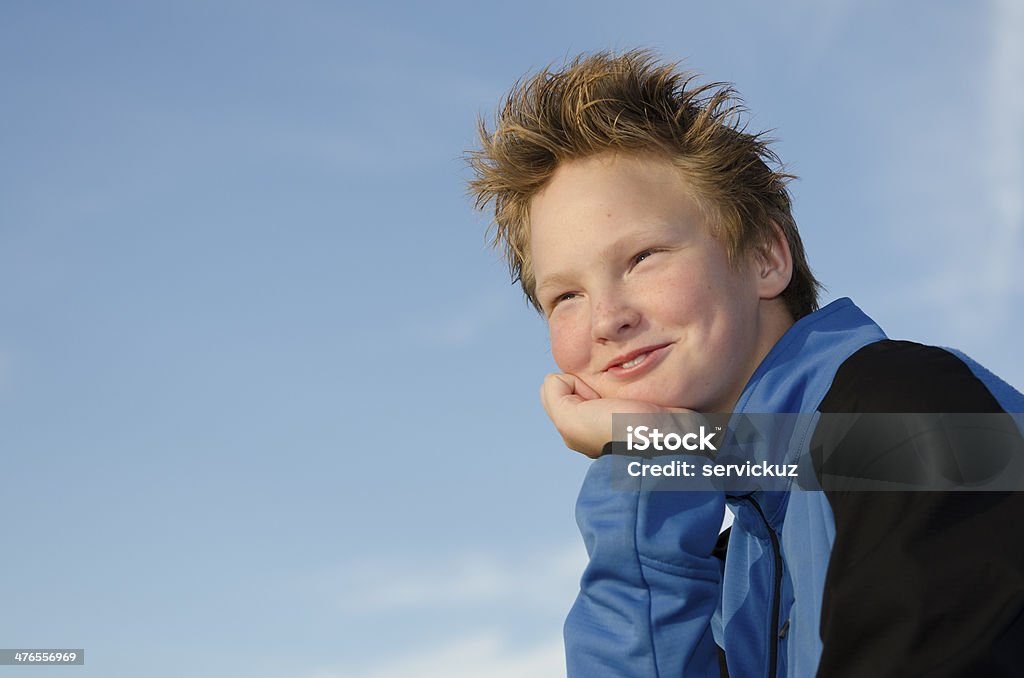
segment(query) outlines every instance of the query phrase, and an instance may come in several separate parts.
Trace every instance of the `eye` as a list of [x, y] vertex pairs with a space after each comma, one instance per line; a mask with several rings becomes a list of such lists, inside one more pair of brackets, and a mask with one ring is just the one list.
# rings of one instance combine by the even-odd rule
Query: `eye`
[[574, 292], [566, 292], [552, 297], [550, 302], [548, 304], [547, 313], [550, 315], [558, 306], [564, 302], [569, 301], [580, 295]]
[[634, 266], [640, 263], [654, 254], [656, 250], [648, 249], [649, 250], [644, 250], [635, 255], [632, 259], [632, 265]]

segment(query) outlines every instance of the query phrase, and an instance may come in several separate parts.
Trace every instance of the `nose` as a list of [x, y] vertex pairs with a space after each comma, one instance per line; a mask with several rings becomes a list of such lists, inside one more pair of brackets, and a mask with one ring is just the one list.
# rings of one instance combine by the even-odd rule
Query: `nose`
[[617, 296], [609, 297], [598, 299], [593, 308], [592, 321], [592, 338], [596, 341], [613, 341], [621, 339], [629, 335], [639, 324], [641, 315], [636, 307], [625, 299]]

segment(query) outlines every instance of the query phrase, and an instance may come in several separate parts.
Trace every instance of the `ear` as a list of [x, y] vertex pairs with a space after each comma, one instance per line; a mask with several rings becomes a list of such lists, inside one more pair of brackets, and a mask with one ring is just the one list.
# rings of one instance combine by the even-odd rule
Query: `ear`
[[788, 286], [791, 280], [793, 272], [793, 264], [791, 252], [786, 238], [781, 229], [776, 223], [772, 222], [772, 233], [767, 242], [756, 250], [754, 258], [754, 264], [757, 275], [757, 283], [760, 299], [772, 299], [778, 297]]

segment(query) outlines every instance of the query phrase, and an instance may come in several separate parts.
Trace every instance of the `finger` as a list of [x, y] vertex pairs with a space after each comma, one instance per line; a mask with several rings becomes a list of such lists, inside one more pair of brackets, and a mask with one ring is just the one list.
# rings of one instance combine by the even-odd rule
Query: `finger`
[[584, 399], [587, 400], [592, 400], [601, 398], [602, 396], [586, 382], [581, 378], [575, 375], [569, 375], [573, 377], [574, 383], [574, 391]]
[[[582, 400], [591, 400], [601, 398], [600, 394], [592, 388], [582, 378], [570, 373], [553, 373], [546, 376], [546, 380], [550, 380], [550, 385], [554, 388], [548, 395], [553, 395], [557, 394], [560, 398], [572, 394], [578, 396]], [[573, 398], [573, 402], [577, 402], [577, 398]]]
[[552, 409], [564, 398], [573, 394], [573, 384], [565, 379], [565, 375], [552, 373], [547, 375], [542, 383], [540, 391], [542, 405], [550, 418], [553, 413]]
[[674, 407], [665, 407], [661, 409], [665, 412], [671, 413], [690, 414], [700, 414], [694, 410], [684, 408]]

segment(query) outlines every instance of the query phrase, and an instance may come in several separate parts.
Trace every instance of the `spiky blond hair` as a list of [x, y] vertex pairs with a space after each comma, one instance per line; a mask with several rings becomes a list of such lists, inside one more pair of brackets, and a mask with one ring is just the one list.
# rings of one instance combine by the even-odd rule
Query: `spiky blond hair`
[[819, 284], [810, 270], [791, 210], [791, 200], [786, 185], [794, 176], [785, 172], [764, 134], [748, 134], [742, 120], [743, 106], [732, 86], [720, 83], [694, 86], [695, 74], [679, 70], [676, 63], [661, 63], [650, 50], [633, 50], [622, 53], [602, 52], [577, 57], [559, 70], [545, 69], [514, 84], [495, 121], [493, 132], [479, 119], [480, 149], [468, 152], [468, 162], [476, 176], [468, 182], [478, 210], [494, 204], [493, 245], [502, 249], [513, 278], [519, 281], [527, 298], [539, 310], [529, 250], [529, 207], [531, 199], [545, 186], [560, 163], [607, 152], [652, 153], [670, 160], [683, 174], [735, 266], [743, 254], [764, 246], [772, 237], [772, 223], [779, 225], [788, 242], [794, 262], [793, 278], [781, 297], [796, 320], [816, 309]]

